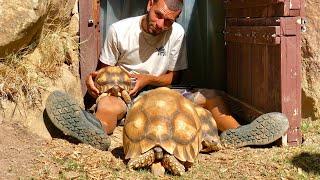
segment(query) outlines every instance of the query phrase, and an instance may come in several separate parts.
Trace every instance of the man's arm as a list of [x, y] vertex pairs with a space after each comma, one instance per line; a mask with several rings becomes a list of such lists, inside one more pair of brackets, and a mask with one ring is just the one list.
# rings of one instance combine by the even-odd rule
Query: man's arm
[[142, 74], [131, 74], [131, 77], [136, 78], [136, 83], [134, 88], [130, 91], [130, 95], [134, 95], [138, 92], [143, 88], [148, 85], [159, 86], [166, 86], [170, 85], [177, 79], [178, 79], [180, 73], [178, 72], [180, 71], [168, 71], [167, 73], [159, 76], [148, 75]]

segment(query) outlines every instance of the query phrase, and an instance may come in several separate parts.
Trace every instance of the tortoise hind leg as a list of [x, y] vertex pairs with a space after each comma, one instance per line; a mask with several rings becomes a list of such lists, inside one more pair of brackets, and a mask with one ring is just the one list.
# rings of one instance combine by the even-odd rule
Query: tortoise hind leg
[[185, 173], [185, 169], [184, 165], [179, 162], [175, 157], [169, 154], [165, 154], [162, 161], [162, 165], [171, 172], [172, 172], [172, 174], [181, 176], [181, 175]]
[[128, 164], [127, 165], [129, 169], [135, 169], [143, 167], [152, 165], [153, 161], [154, 163], [155, 157], [154, 152], [152, 149], [143, 154], [135, 158], [129, 160]]
[[131, 103], [131, 101], [132, 101], [130, 96], [128, 92], [126, 90], [122, 90], [124, 91], [121, 91], [121, 97], [123, 98], [127, 105]]

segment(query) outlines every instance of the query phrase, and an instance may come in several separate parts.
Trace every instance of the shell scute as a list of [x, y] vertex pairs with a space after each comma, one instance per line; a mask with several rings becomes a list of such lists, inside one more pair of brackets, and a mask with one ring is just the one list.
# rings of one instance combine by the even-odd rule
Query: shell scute
[[119, 86], [122, 89], [129, 91], [131, 88], [131, 80], [129, 76], [121, 67], [117, 66], [106, 66], [108, 67], [101, 68], [98, 72], [97, 76], [96, 76], [94, 81], [96, 86], [100, 92], [101, 93], [107, 92], [109, 90], [113, 87], [115, 86]]

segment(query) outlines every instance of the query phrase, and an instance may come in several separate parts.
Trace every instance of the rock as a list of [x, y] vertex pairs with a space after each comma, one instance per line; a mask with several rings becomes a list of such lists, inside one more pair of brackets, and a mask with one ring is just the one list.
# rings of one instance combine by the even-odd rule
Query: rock
[[69, 35], [75, 36], [79, 36], [79, 14], [74, 14], [71, 18], [69, 26], [69, 31], [67, 31], [71, 34]]
[[78, 2], [78, 0], [77, 0], [74, 2], [74, 6], [71, 13], [73, 14], [71, 15], [78, 14], [79, 13]]
[[318, 2], [310, 0], [306, 0], [306, 8], [307, 28], [307, 32], [302, 33], [302, 58], [303, 56], [302, 63], [302, 118], [320, 119], [320, 67], [320, 35], [319, 31], [320, 27], [320, 12], [318, 6]]
[[161, 162], [156, 163], [152, 164], [151, 169], [153, 175], [163, 177], [165, 172], [165, 168], [161, 165]]
[[74, 76], [67, 65], [63, 65], [60, 70], [61, 70], [61, 77], [54, 81], [50, 80], [49, 78], [44, 80], [48, 86], [45, 91], [41, 92], [41, 102], [33, 108], [27, 107], [23, 100], [23, 99], [19, 102], [16, 103], [6, 100], [1, 101], [0, 120], [2, 119], [6, 122], [16, 122], [28, 128], [28, 130], [32, 132], [45, 139], [52, 139], [51, 133], [56, 130], [48, 125], [44, 112], [46, 99], [52, 91], [57, 90], [65, 91], [77, 100], [79, 106], [84, 107], [81, 89], [80, 81], [79, 77]]
[[[24, 57], [24, 65], [28, 66], [28, 77], [32, 77], [31, 79], [36, 81], [40, 87], [38, 92], [39, 96], [31, 101], [26, 97], [21, 97], [20, 101], [13, 102], [6, 99], [1, 99], [0, 104], [0, 123], [5, 122], [12, 121], [27, 127], [31, 132], [35, 133], [41, 137], [47, 139], [51, 139], [51, 135], [47, 129], [48, 125], [45, 121], [46, 117], [44, 112], [46, 99], [53, 90], [60, 90], [65, 91], [76, 99], [80, 106], [84, 108], [79, 73], [79, 67], [78, 49], [77, 44], [73, 43], [73, 36], [68, 35], [71, 31], [75, 36], [78, 30], [76, 26], [78, 19], [78, 13], [74, 13], [74, 27], [69, 28], [70, 32], [61, 32], [49, 34], [54, 38], [45, 43], [45, 38], [41, 38], [37, 46]], [[47, 17], [53, 17], [56, 15], [61, 20], [65, 20], [66, 24], [56, 24], [59, 25], [68, 25], [71, 17], [72, 11], [76, 12], [76, 0], [54, 0], [50, 1], [42, 0], [8, 1], [0, 0], [0, 58], [19, 49], [23, 48], [35, 41], [37, 36], [40, 35]], [[42, 68], [41, 63], [53, 57], [57, 63], [57, 69], [59, 76], [51, 79], [38, 69]], [[0, 82], [0, 94], [3, 88]], [[56, 46], [50, 46], [52, 42]], [[46, 64], [42, 67], [46, 68]]]
[[69, 21], [72, 15], [74, 9], [75, 3], [78, 1], [76, 0], [51, 0], [50, 2], [50, 6], [48, 14], [48, 19], [51, 20], [55, 23], [61, 23], [63, 24]]
[[22, 1], [18, 0], [7, 1], [5, 0], [0, 0], [0, 36], [0, 58], [6, 55], [16, 51], [29, 45], [36, 36], [40, 34], [46, 15], [47, 1], [43, 0], [26, 0]]

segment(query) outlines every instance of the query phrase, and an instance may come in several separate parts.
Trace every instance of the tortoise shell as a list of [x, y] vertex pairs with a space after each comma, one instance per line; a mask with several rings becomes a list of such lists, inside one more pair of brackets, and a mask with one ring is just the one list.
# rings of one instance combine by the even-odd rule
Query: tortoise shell
[[117, 86], [122, 90], [124, 90], [129, 91], [131, 87], [131, 81], [130, 77], [121, 67], [117, 66], [106, 66], [108, 67], [101, 68], [98, 72], [97, 76], [96, 76], [94, 81], [96, 86], [100, 92], [100, 93], [104, 93], [116, 86]]
[[189, 100], [185, 98], [179, 93], [168, 88], [162, 87], [150, 91], [137, 98], [127, 115], [123, 133], [123, 141], [124, 151], [126, 155], [126, 159], [134, 158], [146, 152], [152, 148], [158, 146], [162, 147], [167, 152], [174, 155], [178, 159], [181, 161], [193, 162], [197, 156], [201, 148], [202, 132], [201, 121], [198, 115], [194, 104]]

